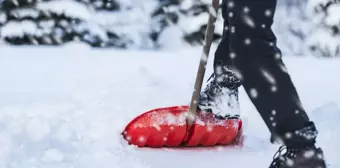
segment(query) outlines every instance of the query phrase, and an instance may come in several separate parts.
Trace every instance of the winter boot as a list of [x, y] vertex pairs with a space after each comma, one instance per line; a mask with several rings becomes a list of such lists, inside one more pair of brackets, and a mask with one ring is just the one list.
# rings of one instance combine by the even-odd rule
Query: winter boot
[[301, 129], [287, 133], [281, 136], [277, 136], [275, 140], [280, 139], [278, 140], [285, 145], [280, 147], [278, 151], [275, 154], [272, 162], [269, 168], [326, 168], [326, 164], [324, 159], [323, 152], [321, 148], [315, 148], [315, 141], [317, 134], [317, 132], [313, 122], [309, 122], [307, 126]]
[[[309, 146], [297, 148], [290, 148], [285, 146], [281, 146], [276, 154], [275, 153], [274, 159], [269, 168], [326, 168], [326, 165], [324, 159], [323, 152], [321, 148], [317, 148], [314, 146]], [[281, 152], [286, 151], [284, 154]]]
[[201, 93], [199, 102], [198, 103], [198, 109], [202, 112], [212, 112], [216, 118], [222, 119], [235, 118], [239, 118], [239, 107], [238, 92], [238, 88], [240, 85], [240, 81], [236, 77], [232, 70], [231, 70], [226, 66], [219, 66], [211, 76], [208, 80], [208, 83], [205, 88]]

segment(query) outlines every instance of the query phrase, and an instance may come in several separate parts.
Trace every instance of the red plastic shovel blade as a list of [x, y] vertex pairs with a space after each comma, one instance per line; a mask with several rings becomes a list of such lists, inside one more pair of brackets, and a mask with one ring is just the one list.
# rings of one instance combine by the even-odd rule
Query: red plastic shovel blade
[[126, 127], [123, 133], [123, 137], [131, 144], [140, 147], [165, 147], [194, 146], [203, 146], [226, 145], [231, 143], [236, 139], [241, 127], [241, 119], [216, 120], [210, 113], [199, 113], [189, 134], [187, 131], [186, 117], [189, 107], [187, 106], [174, 106], [172, 107], [160, 108], [149, 111], [139, 116], [130, 122]]
[[127, 125], [123, 134], [124, 138], [131, 144], [136, 145], [140, 147], [160, 147], [164, 146], [175, 147], [180, 145], [185, 136], [186, 132], [186, 118], [185, 113], [188, 108], [185, 106], [173, 106], [175, 107], [160, 108], [149, 111], [139, 116], [133, 120]]
[[187, 139], [185, 141], [186, 146], [207, 146], [226, 145], [233, 144], [241, 132], [242, 122], [239, 118], [232, 119], [228, 119], [224, 120], [217, 119], [210, 113], [198, 113], [194, 124], [189, 134]]

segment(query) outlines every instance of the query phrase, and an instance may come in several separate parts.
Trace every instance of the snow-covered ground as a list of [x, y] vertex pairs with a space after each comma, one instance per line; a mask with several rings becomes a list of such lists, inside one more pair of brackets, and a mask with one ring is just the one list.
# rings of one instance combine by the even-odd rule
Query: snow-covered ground
[[[268, 143], [269, 134], [265, 125], [242, 89], [240, 94], [241, 108], [241, 114], [245, 123], [245, 145], [241, 148], [222, 147], [193, 149], [140, 149], [127, 145], [120, 135], [126, 124], [137, 115], [145, 111], [158, 107], [188, 104], [190, 99], [201, 49], [184, 49], [176, 52], [170, 51], [157, 52], [153, 51], [92, 50], [86, 47], [72, 44], [61, 48], [23, 47], [18, 48], [5, 46], [0, 46], [0, 168], [7, 168], [175, 168], [186, 168], [229, 167], [233, 168], [268, 167], [278, 146]], [[295, 83], [305, 107], [319, 129], [318, 145], [324, 147], [326, 157], [333, 168], [340, 167], [338, 152], [340, 148], [340, 126], [338, 125], [340, 116], [340, 80], [338, 79], [340, 70], [340, 59], [319, 60], [315, 58], [293, 57], [285, 57], [285, 61]], [[211, 60], [207, 74], [211, 72]]]

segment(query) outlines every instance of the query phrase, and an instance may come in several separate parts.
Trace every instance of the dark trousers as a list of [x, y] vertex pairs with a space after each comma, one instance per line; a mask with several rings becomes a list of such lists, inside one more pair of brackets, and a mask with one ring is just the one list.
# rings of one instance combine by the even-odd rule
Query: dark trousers
[[251, 100], [254, 104], [272, 134], [282, 134], [303, 128], [310, 123], [308, 116], [302, 106], [297, 92], [288, 73], [284, 64], [281, 59], [281, 52], [276, 44], [276, 38], [271, 28], [273, 21], [273, 17], [276, 6], [276, 0], [223, 0], [222, 14], [224, 19], [224, 30], [223, 37], [219, 45], [215, 54], [214, 65], [215, 73], [218, 66], [228, 66], [232, 68], [236, 74]]

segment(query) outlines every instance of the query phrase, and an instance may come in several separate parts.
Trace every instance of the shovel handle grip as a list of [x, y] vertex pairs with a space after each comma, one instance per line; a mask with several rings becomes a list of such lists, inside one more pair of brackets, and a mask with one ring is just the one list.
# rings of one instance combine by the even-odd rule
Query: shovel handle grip
[[208, 62], [209, 54], [211, 46], [213, 39], [213, 35], [215, 28], [215, 24], [219, 7], [219, 4], [220, 0], [212, 0], [212, 5], [208, 8], [209, 10], [209, 17], [206, 31], [205, 33], [205, 37], [203, 45], [203, 49], [198, 69], [195, 82], [194, 89], [191, 100], [189, 108], [189, 110], [187, 118], [187, 123], [190, 129], [195, 120], [197, 108], [197, 104], [199, 100], [206, 68], [207, 62]]

